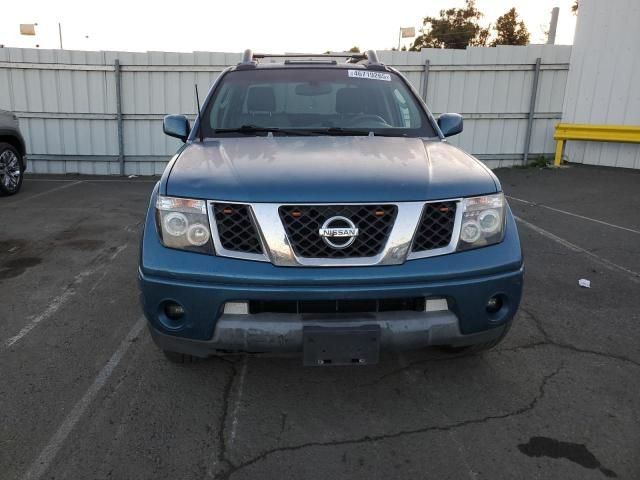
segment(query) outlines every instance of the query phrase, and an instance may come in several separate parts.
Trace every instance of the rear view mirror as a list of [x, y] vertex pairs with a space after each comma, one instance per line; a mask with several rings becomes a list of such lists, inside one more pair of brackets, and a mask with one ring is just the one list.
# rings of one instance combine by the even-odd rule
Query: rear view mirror
[[188, 119], [183, 115], [166, 115], [163, 120], [163, 131], [166, 135], [178, 138], [184, 142], [187, 140], [190, 131], [190, 127]]
[[463, 131], [463, 118], [461, 115], [454, 113], [446, 113], [439, 116], [437, 123], [444, 137], [447, 137], [459, 134]]
[[299, 96], [317, 96], [326, 95], [330, 94], [333, 90], [331, 83], [327, 82], [311, 82], [307, 83], [303, 83], [296, 85], [295, 90], [295, 94]]

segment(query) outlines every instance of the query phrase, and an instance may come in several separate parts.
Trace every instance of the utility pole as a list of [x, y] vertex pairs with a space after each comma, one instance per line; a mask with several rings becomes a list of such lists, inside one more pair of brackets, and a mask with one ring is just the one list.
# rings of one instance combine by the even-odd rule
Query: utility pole
[[551, 16], [550, 26], [549, 28], [547, 44], [551, 45], [555, 44], [556, 35], [558, 19], [559, 15], [559, 7], [555, 7], [552, 9]]
[[59, 43], [60, 49], [63, 49], [62, 35], [61, 24], [62, 23], [58, 22], [59, 38]]

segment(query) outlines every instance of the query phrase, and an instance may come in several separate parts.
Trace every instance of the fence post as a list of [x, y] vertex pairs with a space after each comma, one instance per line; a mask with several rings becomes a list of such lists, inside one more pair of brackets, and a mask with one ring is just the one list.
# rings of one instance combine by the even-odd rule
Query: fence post
[[125, 176], [124, 142], [123, 133], [123, 118], [122, 109], [121, 86], [121, 67], [119, 59], [115, 59], [114, 64], [116, 95], [116, 115], [117, 125], [118, 147], [119, 171], [121, 176]]
[[530, 151], [530, 147], [535, 110], [541, 65], [541, 58], [537, 57], [534, 69], [534, 75], [530, 100], [530, 105], [529, 110], [527, 127], [525, 141], [523, 160], [523, 164], [527, 164]]
[[423, 99], [426, 105], [427, 101], [427, 95], [428, 81], [430, 66], [430, 60], [427, 59], [425, 62], [423, 76]]

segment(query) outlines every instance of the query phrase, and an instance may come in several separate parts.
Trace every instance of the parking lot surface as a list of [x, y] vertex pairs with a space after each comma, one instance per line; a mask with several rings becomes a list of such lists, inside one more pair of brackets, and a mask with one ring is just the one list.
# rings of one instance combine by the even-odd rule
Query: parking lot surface
[[[223, 357], [183, 366], [168, 363], [149, 337], [137, 299], [137, 252], [143, 218], [154, 179], [113, 179], [90, 177], [27, 177], [20, 195], [0, 199], [0, 455], [0, 479], [229, 479], [426, 478], [449, 479], [551, 478], [573, 479], [640, 478], [640, 181], [640, 172], [578, 166], [564, 169], [501, 170], [497, 172], [517, 219], [526, 260], [525, 295], [513, 328], [503, 344], [483, 355], [456, 358], [435, 350], [383, 354], [380, 365], [366, 367], [304, 368], [299, 357]], [[590, 290], [577, 285], [582, 277], [591, 281]]]

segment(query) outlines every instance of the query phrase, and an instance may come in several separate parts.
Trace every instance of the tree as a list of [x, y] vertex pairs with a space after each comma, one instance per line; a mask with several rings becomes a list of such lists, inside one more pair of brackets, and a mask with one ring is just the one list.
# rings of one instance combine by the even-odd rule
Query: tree
[[424, 29], [422, 34], [416, 38], [411, 50], [416, 51], [422, 48], [442, 48], [463, 49], [469, 46], [485, 46], [489, 35], [489, 29], [481, 27], [478, 22], [484, 15], [475, 7], [475, 0], [466, 0], [465, 8], [453, 8], [439, 11], [439, 18], [426, 16], [423, 20]]
[[[348, 50], [343, 51], [343, 53], [361, 53], [361, 51], [358, 46], [353, 46], [355, 47], [352, 47]], [[332, 53], [336, 53], [336, 51], [335, 51], [328, 50], [323, 53], [327, 55], [328, 55]]]
[[512, 8], [497, 19], [494, 29], [496, 32], [496, 38], [491, 42], [491, 46], [502, 45], [525, 45], [529, 44], [530, 34], [523, 20], [519, 20], [519, 18], [515, 8]]

